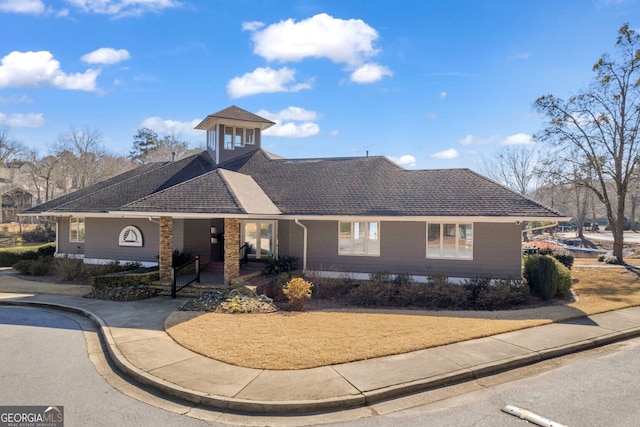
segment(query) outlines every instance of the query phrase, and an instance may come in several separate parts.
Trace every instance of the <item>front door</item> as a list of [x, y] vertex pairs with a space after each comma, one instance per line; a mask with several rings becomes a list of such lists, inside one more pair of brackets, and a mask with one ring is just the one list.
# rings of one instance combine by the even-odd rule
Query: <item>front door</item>
[[265, 259], [275, 256], [275, 243], [276, 221], [241, 221], [242, 242], [247, 243], [247, 253], [249, 258], [254, 259]]

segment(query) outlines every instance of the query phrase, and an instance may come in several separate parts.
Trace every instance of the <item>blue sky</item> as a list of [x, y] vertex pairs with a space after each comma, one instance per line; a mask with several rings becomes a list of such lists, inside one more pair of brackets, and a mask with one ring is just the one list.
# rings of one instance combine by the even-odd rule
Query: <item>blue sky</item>
[[117, 154], [128, 154], [137, 128], [149, 127], [161, 134], [171, 133], [195, 147], [204, 145], [205, 132], [192, 130], [204, 117], [233, 104], [279, 123], [262, 142], [265, 149], [289, 158], [386, 155], [407, 168], [426, 169], [460, 167], [479, 169], [480, 162], [508, 144], [528, 144], [544, 122], [531, 109], [535, 99], [548, 93], [565, 98], [586, 86], [593, 77], [592, 66], [605, 51], [614, 54], [617, 31], [624, 22], [640, 29], [640, 0], [449, 0], [445, 1], [271, 0], [0, 0], [0, 125], [8, 129], [12, 138], [45, 154], [60, 135], [73, 127], [101, 131], [105, 149]]

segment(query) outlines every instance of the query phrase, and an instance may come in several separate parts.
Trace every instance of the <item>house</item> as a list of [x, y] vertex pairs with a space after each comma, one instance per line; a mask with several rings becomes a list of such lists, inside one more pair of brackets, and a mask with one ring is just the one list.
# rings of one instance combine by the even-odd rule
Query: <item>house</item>
[[324, 272], [370, 273], [383, 270], [422, 277], [439, 274], [451, 277], [521, 278], [522, 222], [567, 220], [562, 214], [514, 192], [468, 169], [406, 170], [384, 157], [285, 159], [262, 150], [262, 132], [275, 123], [233, 106], [205, 118], [196, 128], [206, 131], [206, 150], [182, 160], [146, 164], [105, 181], [32, 208], [27, 214], [55, 217], [57, 224], [57, 255], [75, 256], [90, 262], [113, 260], [159, 263], [162, 278], [171, 275], [171, 253], [176, 250], [199, 255], [202, 263], [223, 262], [226, 280], [239, 276], [241, 248], [248, 249], [250, 259], [262, 260], [278, 256], [298, 256], [303, 269]]
[[0, 222], [5, 223], [18, 222], [18, 214], [33, 206], [33, 196], [30, 192], [20, 188], [14, 188], [1, 194], [1, 218]]

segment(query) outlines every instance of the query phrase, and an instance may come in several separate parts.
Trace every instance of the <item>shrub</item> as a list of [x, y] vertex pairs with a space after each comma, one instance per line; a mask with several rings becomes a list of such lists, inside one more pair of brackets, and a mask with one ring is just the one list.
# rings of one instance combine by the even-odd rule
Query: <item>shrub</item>
[[363, 306], [382, 306], [391, 305], [393, 292], [395, 287], [391, 284], [387, 282], [374, 282], [365, 280], [359, 283], [355, 284], [348, 294], [348, 299], [350, 303]]
[[0, 250], [0, 266], [9, 267], [21, 260], [35, 260], [42, 256], [47, 256], [52, 255], [55, 251], [55, 244], [46, 244], [46, 245], [26, 247], [16, 247]]
[[505, 309], [524, 304], [529, 300], [529, 287], [524, 281], [518, 280], [493, 280], [485, 278], [467, 279], [464, 285], [473, 298], [470, 302], [471, 307], [478, 310], [496, 310]]
[[35, 260], [21, 260], [12, 266], [13, 268], [21, 273], [26, 275], [39, 276], [43, 276], [48, 274], [52, 263], [53, 259], [52, 257], [40, 257]]
[[613, 264], [615, 265], [620, 264], [620, 260], [615, 256], [611, 255], [606, 255], [603, 260], [607, 264]]
[[280, 256], [276, 258], [272, 258], [265, 261], [265, 266], [263, 270], [264, 273], [269, 275], [278, 274], [295, 270], [297, 270], [298, 266], [298, 258], [293, 256]]
[[53, 268], [58, 279], [62, 281], [74, 281], [80, 279], [87, 278], [89, 275], [85, 264], [82, 259], [77, 259], [66, 257], [55, 258], [53, 262]]
[[570, 291], [572, 284], [572, 278], [571, 271], [564, 265], [560, 261], [556, 261], [557, 275], [558, 279], [557, 286], [557, 292], [556, 296], [560, 298], [564, 298], [570, 295]]
[[556, 265], [554, 260], [551, 256], [545, 255], [532, 255], [525, 258], [524, 276], [527, 280], [531, 293], [538, 296], [544, 300], [552, 299], [557, 295], [558, 275]]
[[314, 287], [313, 298], [320, 299], [330, 299], [344, 297], [356, 286], [356, 282], [352, 280], [348, 280], [333, 278], [328, 278], [317, 275], [311, 277]]
[[179, 267], [185, 264], [190, 261], [194, 258], [191, 253], [187, 252], [183, 252], [178, 250], [174, 250], [172, 253], [172, 266], [175, 267]]
[[283, 291], [285, 284], [289, 282], [294, 276], [289, 272], [279, 274], [274, 280], [268, 280], [264, 282], [257, 286], [256, 291], [257, 294], [261, 294], [266, 296], [277, 302], [286, 302], [287, 298]]
[[567, 250], [560, 248], [558, 248], [551, 251], [550, 255], [561, 263], [565, 267], [570, 270], [572, 268], [574, 261], [574, 255]]
[[294, 310], [299, 311], [303, 310], [306, 300], [311, 299], [313, 284], [299, 277], [291, 279], [283, 288], [283, 292], [288, 299], [290, 307]]

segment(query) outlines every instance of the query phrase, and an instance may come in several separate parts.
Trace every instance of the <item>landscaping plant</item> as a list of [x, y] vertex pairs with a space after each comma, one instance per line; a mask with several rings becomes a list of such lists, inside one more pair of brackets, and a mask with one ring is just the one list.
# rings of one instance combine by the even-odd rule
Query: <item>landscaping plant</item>
[[302, 311], [306, 300], [311, 299], [313, 284], [299, 277], [291, 279], [283, 288], [283, 292], [288, 299], [291, 310]]
[[526, 257], [525, 256], [524, 276], [527, 280], [532, 294], [539, 296], [542, 300], [548, 300], [556, 297], [558, 290], [558, 269], [555, 261], [553, 257], [546, 255], [531, 255]]

